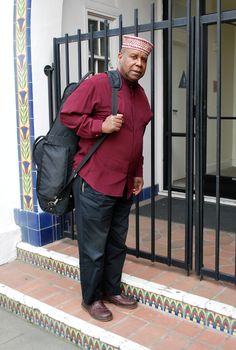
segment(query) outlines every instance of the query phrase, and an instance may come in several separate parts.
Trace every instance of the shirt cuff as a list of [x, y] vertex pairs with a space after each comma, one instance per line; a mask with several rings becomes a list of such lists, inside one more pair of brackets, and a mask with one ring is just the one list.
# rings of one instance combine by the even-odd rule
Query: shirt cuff
[[143, 173], [142, 169], [140, 170], [135, 172], [135, 177], [143, 177]]
[[102, 133], [102, 125], [103, 121], [101, 120], [94, 120], [93, 123], [92, 128], [92, 132], [95, 137], [98, 136], [100, 136]]

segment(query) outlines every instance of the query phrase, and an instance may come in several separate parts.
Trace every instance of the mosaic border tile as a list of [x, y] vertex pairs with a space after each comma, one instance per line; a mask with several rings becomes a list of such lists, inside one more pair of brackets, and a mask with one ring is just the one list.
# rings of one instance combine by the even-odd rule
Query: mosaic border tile
[[30, 211], [38, 210], [37, 204], [35, 204], [35, 200], [36, 194], [33, 188], [32, 160], [31, 153], [31, 141], [34, 137], [33, 104], [32, 77], [31, 52], [31, 0], [14, 0], [14, 23], [13, 27], [14, 33], [14, 57], [15, 79], [16, 103], [17, 131], [19, 163], [19, 175], [21, 196], [21, 208]]
[[19, 243], [17, 247], [17, 259], [41, 268], [57, 273], [61, 275], [78, 281], [80, 280], [79, 271], [79, 261], [78, 259], [61, 254], [53, 252], [49, 252], [43, 248], [37, 248], [37, 252], [32, 250], [26, 250], [28, 244], [23, 243]]
[[[121, 287], [125, 294], [134, 296], [139, 302], [155, 309], [196, 323], [197, 324], [214, 329], [221, 332], [236, 336], [236, 309], [232, 306], [214, 301], [185, 292], [154, 283], [138, 278], [123, 273]], [[26, 243], [19, 243], [17, 247], [17, 258], [23, 261], [45, 269], [53, 271], [69, 278], [79, 280], [79, 260], [73, 257], [68, 257], [67, 255], [50, 251], [44, 248], [40, 248], [34, 247]]]
[[70, 342], [84, 349], [109, 350], [148, 350], [147, 348], [108, 331], [106, 331], [99, 327], [77, 318], [26, 295], [4, 285], [0, 283], [0, 307], [1, 307], [10, 312], [37, 326], [39, 326], [45, 330]]

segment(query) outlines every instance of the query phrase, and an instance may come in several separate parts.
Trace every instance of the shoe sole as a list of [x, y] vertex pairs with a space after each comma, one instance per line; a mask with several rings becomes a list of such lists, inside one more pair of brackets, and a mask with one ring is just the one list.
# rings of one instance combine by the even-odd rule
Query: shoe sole
[[84, 303], [81, 303], [81, 305], [84, 310], [85, 311], [93, 318], [100, 321], [107, 322], [112, 320], [113, 318], [112, 314], [110, 317], [109, 317], [105, 319], [103, 318], [96, 317], [89, 312], [87, 308], [82, 304]]
[[129, 309], [129, 310], [137, 308], [138, 304], [138, 303], [131, 305], [125, 305], [112, 301], [108, 299], [103, 299], [103, 301], [114, 305], [125, 309]]

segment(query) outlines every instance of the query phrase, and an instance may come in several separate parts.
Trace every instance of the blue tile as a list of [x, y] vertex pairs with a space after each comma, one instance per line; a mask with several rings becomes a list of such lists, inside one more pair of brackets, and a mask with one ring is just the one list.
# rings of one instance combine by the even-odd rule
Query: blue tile
[[[13, 15], [13, 20], [14, 32], [13, 30], [14, 34], [14, 41], [16, 38], [16, 16], [17, 12], [16, 5], [16, 0], [14, 0]], [[15, 53], [15, 48], [14, 51]]]
[[27, 9], [26, 20], [28, 28], [29, 27], [31, 27], [31, 10], [29, 6]]
[[55, 225], [60, 224], [61, 218], [62, 217], [54, 215], [53, 218], [53, 225]]
[[64, 220], [65, 222], [65, 219], [63, 219], [63, 216], [61, 216], [53, 215], [53, 225], [61, 225], [63, 221]]
[[16, 34], [14, 30], [13, 44], [13, 48], [14, 60], [14, 66], [15, 70], [14, 70], [16, 73], [16, 61], [17, 63], [16, 58], [16, 46], [17, 48], [16, 43]]
[[[43, 212], [39, 213], [36, 212], [39, 208], [35, 207], [35, 212], [31, 212], [22, 210], [17, 208], [14, 209], [14, 213], [15, 223], [20, 226], [22, 234], [22, 240], [35, 246], [41, 246], [53, 242], [53, 241], [61, 239], [61, 227], [59, 219], [55, 216]], [[39, 222], [42, 225], [40, 230]]]
[[27, 70], [28, 76], [28, 82], [31, 82], [32, 84], [32, 69], [31, 64], [28, 68], [28, 72]]
[[33, 110], [34, 112], [33, 105], [33, 101], [31, 100], [30, 99], [28, 103], [30, 116], [33, 116], [34, 114], [34, 113]]
[[[30, 135], [30, 143], [31, 153], [32, 155], [34, 140], [35, 142], [35, 138], [34, 134], [32, 135], [31, 133]], [[32, 158], [32, 167], [34, 171], [35, 169], [35, 163]], [[31, 131], [35, 132], [34, 131], [34, 126]]]
[[[18, 147], [19, 148], [20, 142], [20, 133], [18, 132], [19, 130], [18, 128], [17, 133], [17, 143]], [[19, 149], [18, 149], [18, 150], [19, 153]]]
[[[16, 124], [18, 128], [19, 126], [19, 106], [18, 99], [18, 95], [17, 90], [15, 94], [16, 109]], [[15, 89], [17, 89], [17, 87], [15, 84]]]
[[[28, 67], [31, 63], [31, 48], [30, 43], [28, 46], [28, 43], [26, 49], [27, 57], [27, 61]], [[31, 40], [27, 38], [27, 43], [28, 41], [29, 40]], [[30, 68], [31, 70], [31, 65]]]
[[44, 213], [40, 213], [40, 226], [41, 230], [46, 228], [54, 226], [53, 225], [53, 216], [50, 214], [43, 212]]
[[57, 224], [53, 226], [53, 241], [60, 240], [62, 238], [62, 234], [61, 225], [59, 224]]
[[[30, 47], [31, 45], [31, 28], [27, 27], [26, 28], [26, 46]], [[31, 54], [30, 56], [30, 60], [26, 60], [29, 62], [27, 63], [31, 63]]]
[[19, 210], [18, 216], [19, 220], [19, 225], [22, 227], [27, 227], [27, 212], [22, 210]]
[[31, 9], [31, 1], [33, 0], [27, 0], [27, 9]]
[[[21, 203], [21, 207], [23, 208], [24, 207], [24, 203], [23, 199], [22, 190], [21, 191], [20, 199]], [[21, 187], [21, 182], [20, 184], [20, 189]]]
[[37, 196], [35, 192], [33, 194], [33, 206], [37, 209], [35, 210], [33, 211], [38, 213], [38, 205]]
[[31, 117], [30, 122], [30, 142], [32, 146], [34, 142], [34, 121]]
[[35, 230], [39, 230], [40, 228], [39, 219], [39, 215], [36, 213], [32, 212], [28, 212], [27, 214], [28, 222], [28, 227], [31, 229]]
[[35, 246], [41, 246], [41, 239], [40, 235], [41, 235], [39, 230], [34, 230], [30, 229], [28, 230], [29, 234], [28, 243], [29, 243]]
[[37, 171], [36, 171], [34, 162], [33, 161], [32, 167], [33, 171], [32, 169], [32, 175], [33, 189], [36, 189], [37, 175]]
[[33, 101], [33, 95], [32, 86], [32, 82], [28, 81], [28, 99], [29, 101]]
[[25, 227], [21, 227], [21, 238], [23, 242], [29, 243], [29, 233], [27, 228]]
[[48, 228], [43, 230], [41, 230], [41, 244], [42, 246], [50, 243], [54, 241], [53, 238], [53, 227]]

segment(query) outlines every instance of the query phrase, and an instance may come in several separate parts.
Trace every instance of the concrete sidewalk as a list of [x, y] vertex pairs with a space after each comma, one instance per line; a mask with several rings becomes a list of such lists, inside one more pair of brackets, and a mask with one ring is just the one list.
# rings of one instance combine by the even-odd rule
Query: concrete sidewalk
[[33, 325], [11, 313], [6, 311], [0, 307], [0, 350], [40, 350], [44, 349], [51, 350], [69, 350], [82, 349], [77, 346], [70, 343], [52, 334], [47, 332], [39, 327]]

